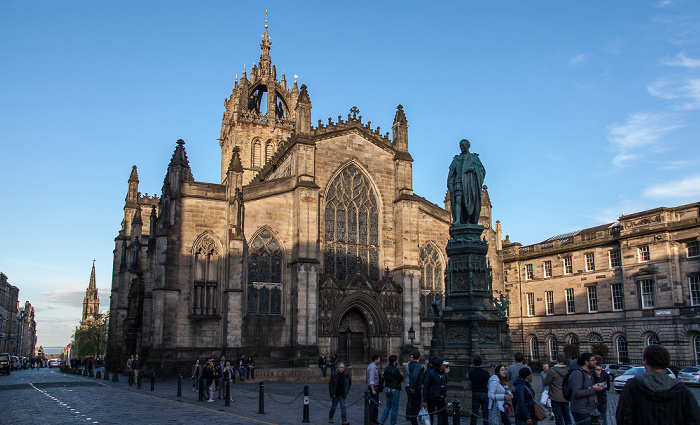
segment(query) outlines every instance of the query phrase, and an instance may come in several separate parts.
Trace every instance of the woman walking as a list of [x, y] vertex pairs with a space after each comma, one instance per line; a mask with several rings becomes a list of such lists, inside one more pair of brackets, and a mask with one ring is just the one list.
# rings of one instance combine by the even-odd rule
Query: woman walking
[[496, 424], [511, 425], [507, 407], [513, 398], [513, 395], [510, 391], [506, 377], [507, 373], [507, 368], [502, 365], [497, 365], [493, 376], [488, 380], [488, 391], [489, 407], [488, 420], [490, 424]]
[[226, 361], [225, 366], [222, 372], [222, 385], [224, 385], [224, 393], [226, 397], [226, 386], [228, 385], [229, 390], [228, 392], [229, 402], [235, 402], [231, 395], [232, 384], [235, 373], [232, 366], [230, 361]]
[[199, 391], [199, 378], [201, 374], [201, 370], [200, 361], [199, 359], [196, 359], [192, 369], [192, 375], [191, 379], [193, 379], [193, 384], [192, 391], [197, 392]]

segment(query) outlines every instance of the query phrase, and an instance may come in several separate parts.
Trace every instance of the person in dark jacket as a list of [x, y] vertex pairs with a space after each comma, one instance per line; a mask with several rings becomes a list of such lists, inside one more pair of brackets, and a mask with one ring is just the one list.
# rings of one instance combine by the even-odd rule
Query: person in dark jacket
[[445, 400], [446, 396], [448, 379], [446, 371], [448, 363], [441, 358], [436, 358], [433, 362], [433, 368], [426, 374], [423, 386], [423, 407], [427, 408], [430, 415], [430, 422], [433, 423], [432, 418], [433, 412], [437, 410], [437, 425], [448, 425], [448, 419]]
[[596, 406], [601, 416], [601, 425], [608, 425], [607, 416], [607, 394], [609, 390], [611, 382], [610, 378], [607, 372], [602, 368], [603, 360], [602, 356], [598, 355], [595, 355], [596, 364], [593, 376], [593, 382], [602, 386], [604, 390], [596, 393]]
[[398, 411], [400, 399], [402, 383], [404, 378], [397, 367], [396, 364], [398, 357], [395, 355], [390, 355], [388, 360], [389, 362], [383, 373], [384, 379], [384, 390], [386, 397], [386, 405], [379, 422], [381, 424], [385, 424], [390, 414], [390, 425], [396, 425], [398, 416]]
[[557, 364], [550, 368], [547, 373], [543, 383], [549, 387], [549, 397], [551, 401], [553, 411], [556, 425], [571, 425], [571, 420], [569, 402], [564, 398], [563, 391], [563, 382], [564, 378], [569, 371], [569, 367], [566, 364], [566, 356], [562, 353], [558, 353], [556, 358]]
[[519, 368], [518, 375], [513, 381], [515, 388], [514, 394], [515, 414], [516, 425], [537, 425], [537, 421], [534, 416], [534, 397], [535, 393], [530, 384], [532, 373], [530, 368]]
[[348, 425], [346, 411], [346, 407], [345, 400], [350, 390], [351, 384], [351, 380], [350, 373], [346, 373], [344, 363], [341, 362], [337, 364], [336, 371], [332, 373], [329, 383], [329, 392], [332, 399], [332, 405], [329, 414], [329, 423], [333, 423], [333, 418], [337, 405], [340, 404], [342, 425]]
[[590, 422], [591, 414], [596, 408], [596, 393], [604, 390], [603, 386], [599, 384], [594, 384], [591, 372], [595, 370], [596, 362], [593, 354], [589, 352], [585, 352], [580, 355], [573, 368], [569, 378], [571, 380], [572, 396], [570, 404], [570, 408], [574, 421], [578, 425], [588, 425]]
[[408, 368], [408, 375], [410, 396], [409, 401], [411, 407], [409, 419], [413, 425], [417, 425], [417, 416], [420, 410], [423, 384], [424, 366], [420, 364], [420, 351], [416, 351], [412, 354], [412, 358]]
[[692, 425], [700, 424], [700, 407], [692, 394], [683, 383], [669, 377], [665, 372], [670, 363], [670, 354], [664, 347], [655, 344], [647, 347], [642, 354], [646, 373], [642, 375], [638, 375], [628, 381], [624, 387], [620, 396], [616, 413], [617, 425], [638, 425], [659, 424]]
[[476, 425], [480, 407], [483, 417], [483, 421], [484, 425], [488, 424], [488, 384], [490, 377], [489, 372], [482, 368], [482, 360], [480, 356], [476, 356], [473, 360], [474, 367], [468, 373], [468, 378], [471, 382], [472, 400], [472, 411], [470, 425]]
[[325, 354], [322, 353], [320, 357], [319, 358], [319, 367], [321, 370], [324, 378], [325, 376], [326, 378], [327, 370], [327, 360]]

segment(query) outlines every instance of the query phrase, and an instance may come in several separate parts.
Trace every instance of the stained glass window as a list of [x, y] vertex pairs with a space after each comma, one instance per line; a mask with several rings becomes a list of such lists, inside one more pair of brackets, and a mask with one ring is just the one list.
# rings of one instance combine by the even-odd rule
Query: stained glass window
[[218, 315], [218, 290], [219, 260], [220, 256], [216, 243], [212, 237], [206, 235], [197, 240], [194, 250], [194, 271], [193, 314], [198, 315]]
[[247, 308], [248, 314], [281, 314], [282, 297], [281, 293], [282, 273], [282, 254], [279, 243], [268, 229], [263, 229], [251, 242], [249, 246], [248, 263]]
[[429, 243], [425, 247], [421, 249], [419, 260], [420, 260], [421, 274], [420, 282], [421, 288], [421, 314], [424, 319], [432, 319], [430, 308], [431, 303], [444, 293], [444, 287], [443, 276], [444, 270], [437, 250], [434, 245]]
[[350, 164], [333, 179], [326, 192], [325, 221], [325, 226], [324, 272], [342, 280], [358, 270], [367, 274], [371, 280], [379, 280], [380, 276], [379, 255], [379, 220], [377, 199], [369, 180], [355, 165]]

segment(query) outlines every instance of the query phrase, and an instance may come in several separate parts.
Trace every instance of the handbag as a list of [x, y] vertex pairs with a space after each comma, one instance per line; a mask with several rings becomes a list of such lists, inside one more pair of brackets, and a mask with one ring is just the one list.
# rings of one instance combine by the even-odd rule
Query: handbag
[[534, 417], [539, 421], [545, 420], [547, 417], [547, 413], [545, 409], [542, 404], [536, 401], [534, 403]]
[[418, 414], [417, 419], [418, 425], [431, 425], [429, 413], [425, 407], [421, 407], [421, 408]]
[[549, 398], [549, 393], [548, 389], [545, 389], [542, 393], [540, 401], [543, 405], [547, 405]]

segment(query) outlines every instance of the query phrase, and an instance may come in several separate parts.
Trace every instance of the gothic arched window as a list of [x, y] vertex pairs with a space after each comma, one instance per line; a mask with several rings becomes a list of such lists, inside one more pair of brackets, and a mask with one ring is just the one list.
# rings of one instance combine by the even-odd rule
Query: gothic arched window
[[441, 260], [438, 252], [434, 245], [429, 243], [420, 252], [420, 259], [421, 275], [420, 279], [421, 289], [421, 317], [425, 319], [433, 319], [430, 310], [430, 306], [435, 300], [443, 295], [444, 291], [443, 268]]
[[272, 140], [268, 140], [265, 147], [265, 160], [266, 162], [270, 160], [273, 155], [274, 151], [274, 143]]
[[217, 245], [213, 238], [209, 235], [205, 235], [196, 242], [193, 250], [194, 258], [194, 283], [193, 306], [193, 314], [198, 315], [218, 315], [218, 295], [219, 261], [221, 256], [218, 250]]
[[338, 174], [328, 186], [326, 195], [325, 218], [325, 232], [324, 273], [334, 276], [338, 279], [345, 280], [352, 272], [361, 271], [367, 273], [370, 279], [375, 281], [379, 280], [379, 216], [376, 196], [367, 178], [355, 165], [351, 164]]
[[256, 140], [253, 143], [252, 158], [252, 162], [253, 168], [257, 168], [261, 167], [261, 158], [262, 150], [260, 141]]
[[268, 228], [264, 230], [254, 237], [249, 246], [248, 261], [247, 306], [247, 313], [265, 315], [270, 314], [277, 315], [281, 314], [282, 286], [282, 252], [279, 244]]

